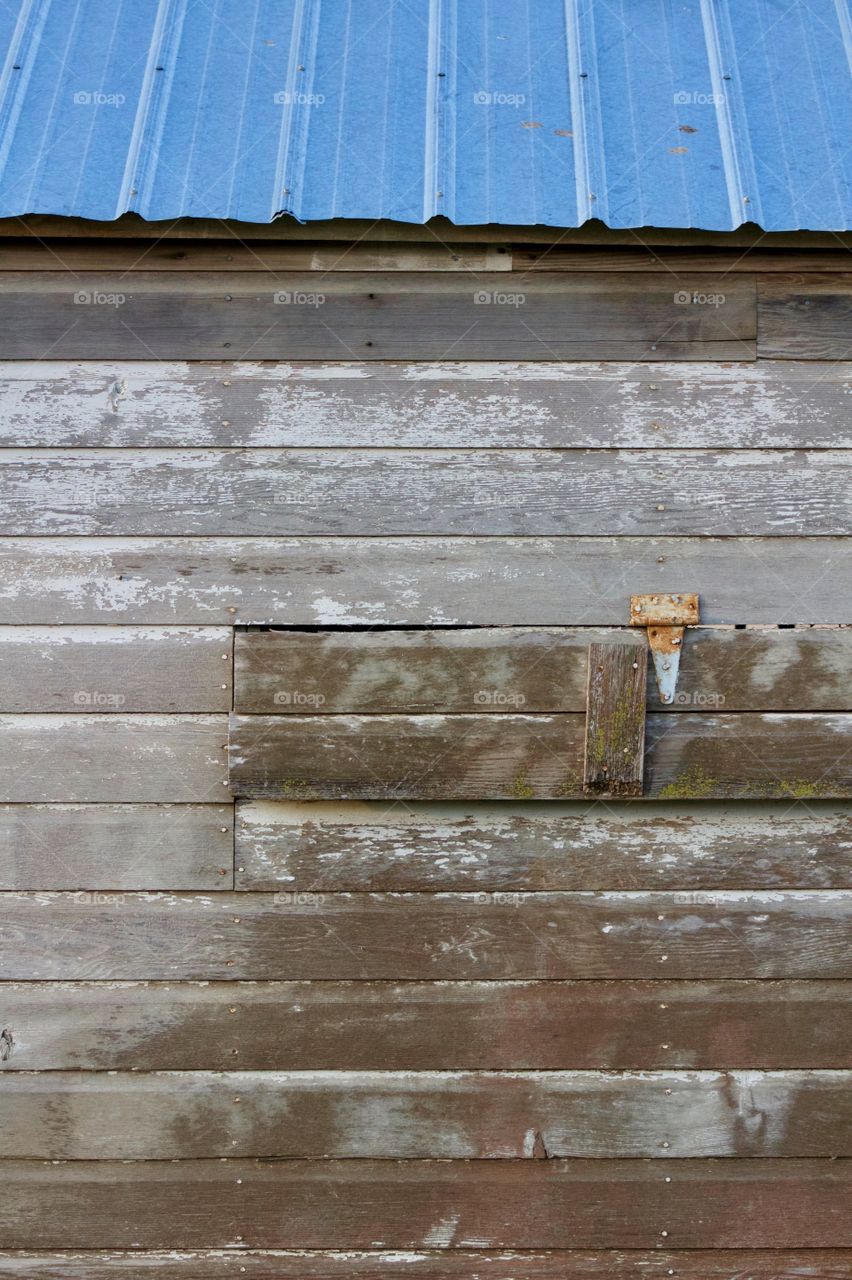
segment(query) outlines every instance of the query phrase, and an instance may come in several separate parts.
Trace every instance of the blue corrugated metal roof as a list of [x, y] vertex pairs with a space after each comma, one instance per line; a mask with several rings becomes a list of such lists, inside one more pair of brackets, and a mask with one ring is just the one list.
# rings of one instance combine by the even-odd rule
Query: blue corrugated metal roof
[[725, 230], [753, 221], [768, 229], [849, 229], [852, 222], [852, 22], [848, 0], [20, 0], [0, 6], [0, 47], [8, 50], [0, 81], [0, 216], [45, 212], [108, 220], [132, 210], [151, 220], [187, 216], [269, 221], [285, 210], [300, 219], [385, 218], [419, 223], [441, 213], [455, 222], [577, 226], [594, 216], [612, 227], [692, 227]]

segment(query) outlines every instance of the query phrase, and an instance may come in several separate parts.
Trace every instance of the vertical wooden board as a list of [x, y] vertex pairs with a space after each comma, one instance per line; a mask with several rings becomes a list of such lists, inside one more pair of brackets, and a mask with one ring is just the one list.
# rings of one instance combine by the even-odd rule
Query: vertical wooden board
[[69, 712], [182, 713], [220, 712], [230, 710], [232, 677], [232, 630], [221, 627], [195, 628], [96, 626], [84, 627], [36, 627], [26, 625], [0, 628], [0, 712], [53, 713]]
[[226, 721], [223, 715], [38, 715], [0, 716], [0, 801], [16, 803], [68, 802], [218, 802], [223, 798], [226, 779]]
[[55, 1163], [6, 1161], [0, 1215], [0, 1243], [4, 1249], [207, 1248], [372, 1249], [419, 1249], [658, 1248], [852, 1248], [852, 1228], [847, 1211], [852, 1183], [851, 1161], [785, 1160], [529, 1160], [519, 1161], [271, 1161], [85, 1162]]
[[588, 648], [587, 704], [585, 728], [583, 790], [592, 794], [630, 797], [641, 795], [644, 766], [645, 713], [647, 671], [647, 650], [632, 643], [592, 644]]
[[233, 806], [220, 804], [99, 804], [0, 805], [0, 887], [4, 890], [92, 890], [229, 889], [233, 887]]

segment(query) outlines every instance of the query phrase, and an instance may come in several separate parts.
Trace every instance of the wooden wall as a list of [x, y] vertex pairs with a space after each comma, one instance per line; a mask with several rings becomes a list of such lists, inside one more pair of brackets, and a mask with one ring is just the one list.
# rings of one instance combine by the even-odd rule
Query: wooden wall
[[[731, 310], [679, 304], [672, 337], [662, 310], [672, 268], [637, 256], [599, 261], [493, 244], [422, 248], [420, 263], [392, 248], [353, 251], [353, 275], [329, 274], [334, 250], [283, 245], [230, 262], [200, 243], [96, 251], [76, 241], [59, 279], [38, 244], [0, 246], [0, 973], [1, 1275], [26, 1280], [205, 1280], [209, 1277], [554, 1280], [681, 1276], [693, 1280], [839, 1280], [849, 1274], [852, 808], [808, 783], [776, 802], [579, 803], [232, 800], [225, 767], [236, 627], [310, 628], [623, 626], [634, 592], [698, 590], [705, 626], [684, 663], [690, 689], [731, 698], [731, 717], [782, 703], [776, 737], [749, 741], [770, 769], [785, 741], [784, 716], [825, 715], [831, 766], [849, 774], [850, 456], [848, 283], [835, 258], [680, 261], [685, 288], [723, 278]], [[476, 305], [484, 329], [453, 344], [471, 293], [469, 274], [535, 299], [535, 335], [517, 347], [518, 308]], [[301, 288], [305, 271], [339, 309], [305, 311], [298, 343], [269, 291]], [[68, 300], [73, 290], [131, 295], [139, 310]], [[565, 655], [565, 706], [579, 710], [576, 661]], [[797, 663], [777, 656], [795, 626]]]

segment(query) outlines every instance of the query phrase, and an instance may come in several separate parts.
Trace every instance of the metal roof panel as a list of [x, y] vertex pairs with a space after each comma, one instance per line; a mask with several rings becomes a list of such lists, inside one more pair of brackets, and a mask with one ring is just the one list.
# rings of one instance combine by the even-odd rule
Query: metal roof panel
[[152, 220], [189, 216], [269, 222], [284, 211], [300, 219], [359, 218], [423, 222], [440, 213], [459, 224], [578, 226], [594, 217], [615, 228], [651, 226], [729, 230], [750, 221], [770, 230], [847, 230], [852, 224], [852, 21], [848, 0], [204, 0], [20, 0], [0, 8], [0, 41], [7, 51], [0, 75], [0, 216], [42, 213], [111, 220], [130, 210]]

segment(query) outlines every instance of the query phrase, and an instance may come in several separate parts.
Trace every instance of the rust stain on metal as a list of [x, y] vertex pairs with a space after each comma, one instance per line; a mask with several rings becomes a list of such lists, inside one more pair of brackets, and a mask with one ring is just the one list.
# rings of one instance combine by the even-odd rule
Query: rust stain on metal
[[697, 624], [700, 618], [698, 594], [694, 593], [650, 594], [631, 597], [630, 625], [646, 627], [661, 701], [667, 704], [674, 703], [675, 697], [681, 650], [687, 625]]
[[646, 627], [655, 626], [678, 626], [693, 625], [699, 623], [699, 598], [697, 593], [664, 594], [655, 593], [632, 596], [630, 606], [630, 625]]

